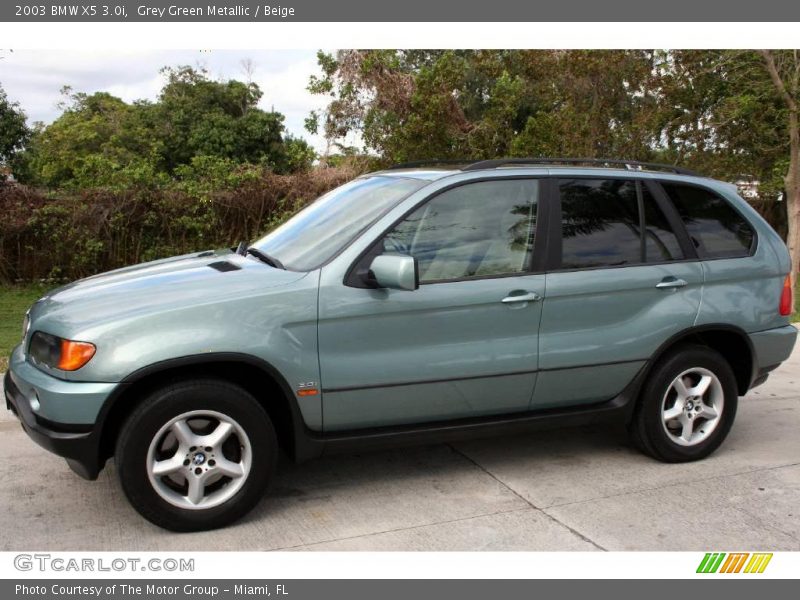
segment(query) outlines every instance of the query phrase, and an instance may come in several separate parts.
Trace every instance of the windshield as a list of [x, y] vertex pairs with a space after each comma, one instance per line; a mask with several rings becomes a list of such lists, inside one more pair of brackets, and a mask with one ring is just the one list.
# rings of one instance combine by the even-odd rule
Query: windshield
[[359, 235], [363, 230], [403, 199], [429, 182], [417, 179], [381, 176], [372, 176], [354, 180], [331, 191], [324, 195], [267, 235], [254, 243], [252, 247], [277, 259], [289, 270], [308, 271], [321, 266]]

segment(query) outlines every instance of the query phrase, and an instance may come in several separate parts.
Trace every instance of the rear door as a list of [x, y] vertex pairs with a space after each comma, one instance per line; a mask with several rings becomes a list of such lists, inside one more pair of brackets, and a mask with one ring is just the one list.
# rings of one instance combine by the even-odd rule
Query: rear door
[[776, 307], [776, 299], [780, 294], [784, 278], [777, 265], [768, 243], [759, 244], [754, 229], [731, 203], [709, 188], [674, 181], [663, 181], [662, 186], [676, 208], [701, 259], [704, 270], [703, 301], [697, 324], [720, 323], [736, 324], [746, 331], [759, 331], [782, 325]]
[[634, 178], [579, 177], [558, 180], [556, 210], [560, 224], [560, 243], [556, 242], [546, 278], [546, 296], [543, 304], [540, 337], [539, 374], [531, 405], [534, 409], [605, 401], [619, 394], [634, 377], [657, 348], [673, 334], [693, 325], [699, 308], [703, 282], [702, 268], [674, 209], [651, 182]]

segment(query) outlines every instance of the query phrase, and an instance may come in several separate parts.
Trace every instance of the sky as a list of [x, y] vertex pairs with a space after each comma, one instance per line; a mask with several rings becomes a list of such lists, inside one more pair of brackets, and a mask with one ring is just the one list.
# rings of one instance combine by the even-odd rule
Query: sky
[[254, 68], [251, 78], [263, 91], [260, 107], [267, 110], [273, 109], [285, 115], [285, 125], [288, 132], [306, 139], [319, 151], [324, 150], [325, 144], [321, 136], [312, 136], [304, 128], [304, 120], [312, 110], [325, 108], [326, 98], [309, 94], [306, 88], [310, 75], [320, 73], [316, 60], [316, 49], [303, 50], [227, 50], [222, 51], [176, 50], [26, 50], [4, 51], [0, 63], [0, 83], [11, 100], [19, 102], [31, 124], [36, 121], [50, 123], [60, 114], [57, 105], [61, 99], [60, 89], [67, 84], [76, 92], [106, 91], [128, 102], [138, 99], [155, 99], [165, 80], [158, 72], [164, 66], [190, 65], [206, 67], [211, 77], [217, 79], [248, 79], [242, 61], [250, 60]]

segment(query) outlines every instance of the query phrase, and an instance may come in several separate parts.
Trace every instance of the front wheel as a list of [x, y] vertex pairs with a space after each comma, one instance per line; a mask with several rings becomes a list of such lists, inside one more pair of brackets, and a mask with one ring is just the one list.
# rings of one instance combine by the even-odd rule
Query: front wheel
[[193, 531], [217, 528], [229, 524], [249, 511], [263, 495], [276, 466], [277, 442], [272, 424], [266, 412], [248, 392], [228, 382], [217, 380], [200, 380], [175, 383], [155, 391], [139, 405], [125, 423], [117, 442], [115, 460], [123, 489], [134, 508], [151, 522], [173, 531]]
[[684, 462], [702, 459], [716, 450], [723, 442], [734, 422], [738, 399], [736, 380], [730, 365], [718, 352], [704, 346], [681, 346], [668, 354], [655, 365], [644, 387], [630, 428], [634, 442], [644, 452], [663, 462]]

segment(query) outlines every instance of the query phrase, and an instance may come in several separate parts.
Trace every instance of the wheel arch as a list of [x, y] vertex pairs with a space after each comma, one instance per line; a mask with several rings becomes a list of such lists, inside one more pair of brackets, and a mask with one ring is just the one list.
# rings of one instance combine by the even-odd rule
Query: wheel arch
[[150, 392], [166, 382], [183, 379], [215, 377], [239, 385], [252, 394], [269, 415], [274, 424], [280, 447], [293, 459], [299, 460], [311, 457], [317, 453], [314, 448], [308, 448], [306, 427], [294, 394], [285, 379], [276, 368], [266, 361], [250, 355], [237, 353], [207, 353], [162, 361], [135, 371], [122, 381], [113, 395], [104, 403], [97, 420], [99, 427], [99, 458], [101, 464], [114, 454], [114, 446], [122, 425], [138, 403]]
[[736, 378], [738, 394], [742, 397], [750, 388], [756, 376], [758, 366], [755, 359], [755, 352], [751, 341], [747, 333], [741, 328], [727, 324], [705, 324], [684, 330], [672, 336], [661, 345], [653, 355], [648, 364], [645, 379], [656, 363], [667, 353], [681, 344], [692, 343], [708, 347], [720, 353], [730, 365]]

